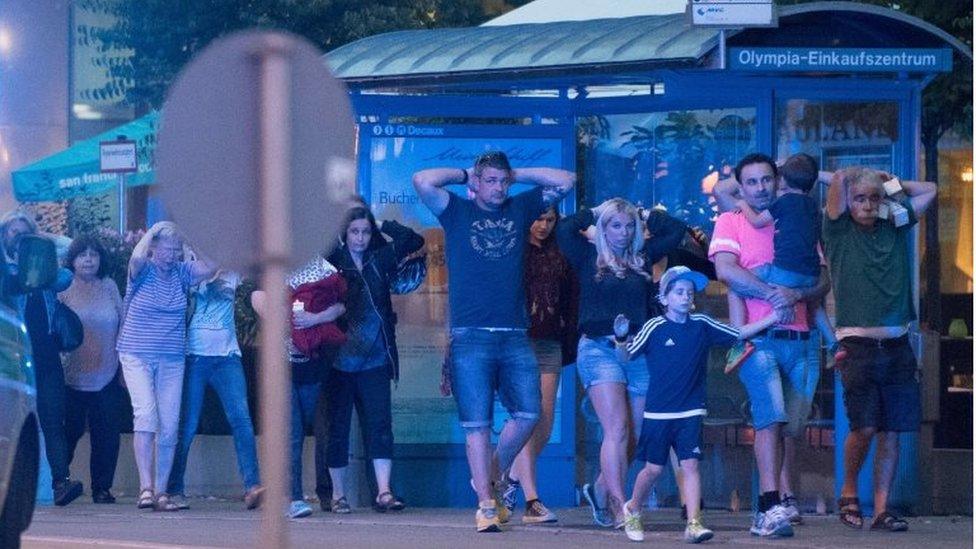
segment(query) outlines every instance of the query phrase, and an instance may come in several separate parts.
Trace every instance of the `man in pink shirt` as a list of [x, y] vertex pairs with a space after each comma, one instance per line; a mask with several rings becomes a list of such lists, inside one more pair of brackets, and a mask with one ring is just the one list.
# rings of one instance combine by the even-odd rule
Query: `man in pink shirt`
[[[790, 467], [792, 460], [792, 438], [802, 433], [819, 377], [818, 357], [811, 349], [805, 301], [821, 298], [830, 289], [826, 269], [822, 269], [819, 283], [813, 288], [792, 288], [769, 285], [757, 278], [750, 269], [772, 262], [774, 255], [774, 225], [755, 229], [741, 212], [727, 212], [720, 215], [716, 223], [709, 250], [709, 257], [715, 264], [717, 276], [746, 301], [746, 318], [730, 318], [731, 323], [736, 327], [762, 319], [775, 309], [782, 322], [753, 339], [756, 350], [739, 370], [739, 376], [749, 395], [756, 438], [754, 448], [760, 480], [759, 508], [751, 528], [753, 534], [761, 536], [792, 536], [791, 522], [798, 522], [800, 517], [790, 485]], [[757, 153], [745, 156], [735, 168], [736, 184], [743, 200], [756, 211], [766, 210], [775, 198], [778, 176], [775, 162], [766, 155]], [[785, 455], [781, 443], [782, 436], [787, 438]]]

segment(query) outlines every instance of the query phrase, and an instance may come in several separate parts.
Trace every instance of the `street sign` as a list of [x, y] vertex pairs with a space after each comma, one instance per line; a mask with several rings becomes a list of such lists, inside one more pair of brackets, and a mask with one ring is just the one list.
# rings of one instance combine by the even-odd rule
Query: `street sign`
[[[260, 172], [261, 122], [258, 112], [261, 107], [259, 67], [252, 52], [260, 49], [268, 33], [242, 32], [215, 42], [187, 65], [170, 90], [164, 106], [165, 118], [158, 135], [157, 158], [157, 186], [163, 205], [193, 244], [223, 267], [253, 274], [261, 262], [260, 221], [263, 204], [259, 187]], [[310, 44], [286, 35], [292, 48], [285, 57], [290, 63], [290, 79], [284, 83], [293, 103], [284, 105], [288, 126], [285, 137], [290, 144], [289, 157], [281, 159], [291, 171], [286, 188], [273, 190], [280, 196], [291, 195], [286, 201], [290, 252], [284, 260], [287, 267], [297, 267], [331, 247], [347, 203], [338, 203], [355, 192], [355, 122], [345, 86], [330, 74], [318, 51]]]
[[100, 163], [100, 172], [105, 173], [134, 173], [138, 171], [138, 163], [136, 141], [130, 140], [120, 139], [115, 141], [104, 141], [99, 143]]
[[288, 333], [291, 316], [286, 278], [291, 268], [329, 251], [335, 244], [337, 230], [344, 219], [355, 189], [355, 124], [346, 88], [328, 72], [321, 53], [308, 41], [280, 32], [244, 31], [216, 41], [190, 62], [173, 85], [164, 106], [166, 118], [159, 135], [158, 157], [159, 187], [164, 203], [191, 244], [214, 259], [221, 267], [261, 273], [260, 286], [265, 295], [260, 336], [259, 416], [261, 424], [260, 459], [266, 490], [262, 522], [256, 547], [288, 548], [289, 544], [284, 513], [288, 500], [290, 377], [284, 334]]
[[845, 73], [860, 72], [948, 72], [952, 70], [952, 50], [936, 48], [921, 49], [913, 48], [832, 48], [810, 47], [771, 48], [763, 47], [734, 47], [729, 50], [729, 68], [733, 70], [757, 72], [841, 72]]
[[774, 27], [778, 25], [776, 6], [772, 0], [689, 0], [688, 11], [693, 26], [731, 28], [756, 27]]

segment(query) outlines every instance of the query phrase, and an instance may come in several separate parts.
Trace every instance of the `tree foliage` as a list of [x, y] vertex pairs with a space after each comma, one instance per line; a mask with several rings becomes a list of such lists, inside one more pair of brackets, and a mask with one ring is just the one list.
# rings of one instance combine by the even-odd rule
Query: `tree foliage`
[[197, 53], [215, 39], [235, 31], [248, 28], [278, 29], [294, 33], [307, 39], [327, 51], [366, 36], [396, 30], [468, 26], [475, 25], [523, 4], [529, 0], [148, 0], [76, 0], [77, 8], [109, 17], [114, 23], [104, 27], [80, 25], [76, 30], [79, 43], [96, 47], [100, 54], [91, 63], [105, 71], [107, 84], [98, 89], [84, 91], [83, 96], [91, 99], [120, 101], [142, 111], [161, 106], [167, 89], [183, 66]]

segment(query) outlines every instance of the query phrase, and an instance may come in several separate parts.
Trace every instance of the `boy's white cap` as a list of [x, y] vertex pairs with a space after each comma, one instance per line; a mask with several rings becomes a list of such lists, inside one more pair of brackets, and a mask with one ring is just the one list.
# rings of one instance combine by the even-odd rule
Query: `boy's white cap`
[[677, 266], [667, 269], [660, 279], [659, 290], [659, 297], [664, 297], [666, 290], [671, 283], [680, 280], [688, 280], [692, 282], [696, 291], [700, 291], [704, 290], [708, 283], [708, 278], [701, 273], [692, 270], [685, 266]]

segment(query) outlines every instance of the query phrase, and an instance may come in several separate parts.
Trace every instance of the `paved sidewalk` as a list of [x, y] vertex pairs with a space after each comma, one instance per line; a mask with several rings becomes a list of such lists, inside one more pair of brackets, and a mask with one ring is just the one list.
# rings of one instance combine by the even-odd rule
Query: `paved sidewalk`
[[[476, 534], [473, 509], [413, 509], [382, 515], [365, 508], [343, 516], [316, 511], [311, 517], [288, 522], [294, 547], [450, 548], [511, 547], [608, 547], [629, 544], [623, 532], [593, 527], [587, 508], [559, 509], [559, 524], [523, 526], [518, 512], [504, 532], [496, 534]], [[175, 513], [158, 513], [136, 509], [132, 498], [120, 498], [118, 505], [98, 505], [78, 501], [65, 508], [42, 507], [35, 512], [34, 522], [22, 540], [25, 548], [57, 548], [126, 547], [146, 549], [162, 547], [253, 547], [261, 513], [245, 511], [239, 501], [191, 499], [192, 509]], [[716, 510], [705, 512], [704, 522], [716, 532], [716, 537], [706, 545], [803, 549], [832, 547], [892, 549], [928, 546], [934, 549], [970, 548], [974, 545], [972, 517], [909, 517], [910, 532], [896, 534], [853, 530], [842, 525], [835, 516], [808, 516], [805, 525], [797, 527], [794, 538], [759, 539], [748, 533], [749, 515]], [[675, 508], [645, 513], [646, 543], [658, 547], [688, 547], [682, 541], [683, 525]]]

